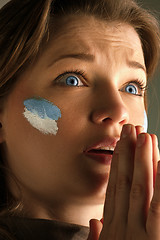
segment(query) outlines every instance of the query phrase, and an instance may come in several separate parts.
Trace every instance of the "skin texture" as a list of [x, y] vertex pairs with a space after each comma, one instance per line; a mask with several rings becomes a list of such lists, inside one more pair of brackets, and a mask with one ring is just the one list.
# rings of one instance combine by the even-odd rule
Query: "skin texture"
[[[126, 91], [126, 87], [133, 81], [140, 79], [146, 85], [146, 74], [142, 67], [129, 65], [129, 61], [136, 61], [145, 69], [143, 54], [139, 37], [133, 28], [129, 25], [117, 23], [108, 24], [90, 17], [71, 17], [62, 21], [62, 25], [39, 56], [34, 64], [27, 69], [20, 77], [13, 90], [6, 100], [3, 110], [0, 115], [2, 126], [0, 139], [3, 144], [8, 165], [19, 181], [26, 211], [29, 217], [52, 219], [88, 226], [90, 218], [102, 219], [106, 189], [109, 177], [110, 165], [104, 165], [85, 156], [83, 151], [92, 145], [108, 136], [119, 140], [123, 125], [129, 123], [135, 126], [144, 124], [144, 101], [143, 92], [135, 83], [131, 83], [142, 96], [135, 95]], [[44, 135], [30, 125], [23, 115], [24, 109], [23, 100], [39, 96], [55, 104], [61, 111], [62, 117], [57, 122], [59, 131], [56, 136]], [[82, 58], [71, 57], [62, 59], [62, 55], [78, 53], [93, 54], [93, 58], [87, 61]], [[80, 87], [66, 85], [65, 80], [69, 75], [78, 77]], [[85, 72], [85, 79], [80, 75], [68, 74], [56, 80], [59, 75], [66, 71], [74, 71], [78, 69]], [[19, 199], [19, 194], [13, 181], [8, 178], [8, 183], [15, 196]]]
[[[160, 220], [160, 197], [159, 190], [160, 174], [159, 153], [157, 137], [152, 134], [141, 133], [141, 130], [131, 125], [125, 125], [122, 131], [121, 138], [116, 147], [112, 161], [111, 172], [106, 195], [104, 214], [104, 218], [101, 222], [95, 219], [90, 220], [90, 233], [87, 240], [107, 240], [111, 239], [118, 240], [116, 239], [125, 240], [135, 239], [142, 240], [149, 240], [153, 239], [156, 240], [160, 239], [160, 226], [159, 228]], [[135, 156], [134, 158], [130, 151], [124, 151], [136, 138], [136, 133], [139, 133], [134, 150]], [[130, 165], [128, 160], [132, 160]], [[123, 132], [126, 136], [124, 137]], [[158, 163], [158, 169], [157, 166], [157, 161]]]

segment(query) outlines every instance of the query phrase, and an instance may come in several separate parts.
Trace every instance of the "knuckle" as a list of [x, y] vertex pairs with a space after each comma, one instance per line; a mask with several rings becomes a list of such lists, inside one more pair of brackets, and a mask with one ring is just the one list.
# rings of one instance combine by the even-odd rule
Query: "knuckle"
[[118, 176], [117, 187], [116, 185], [116, 190], [119, 192], [123, 191], [129, 188], [130, 188], [131, 184], [130, 178], [128, 176], [122, 175], [119, 177]]
[[151, 213], [157, 217], [160, 217], [160, 202], [158, 201], [152, 200], [151, 202], [150, 209]]
[[136, 183], [132, 185], [130, 196], [131, 196], [131, 199], [135, 200], [139, 198], [139, 197], [143, 195], [144, 191], [144, 186], [143, 188], [142, 184]]

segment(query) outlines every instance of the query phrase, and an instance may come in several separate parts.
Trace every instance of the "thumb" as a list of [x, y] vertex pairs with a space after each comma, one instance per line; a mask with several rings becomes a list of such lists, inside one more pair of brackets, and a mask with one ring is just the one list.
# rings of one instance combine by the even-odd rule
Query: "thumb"
[[90, 230], [89, 235], [87, 239], [88, 240], [98, 240], [102, 229], [103, 225], [99, 220], [95, 219], [91, 219], [89, 223], [90, 227]]

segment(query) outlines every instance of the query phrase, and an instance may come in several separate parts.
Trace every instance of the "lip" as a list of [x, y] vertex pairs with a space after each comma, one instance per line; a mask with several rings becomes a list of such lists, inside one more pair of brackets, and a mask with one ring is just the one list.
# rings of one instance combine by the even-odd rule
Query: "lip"
[[91, 159], [98, 161], [98, 162], [106, 165], [110, 165], [112, 160], [112, 156], [113, 156], [112, 154], [108, 152], [108, 153], [91, 152], [89, 151], [99, 149], [105, 147], [111, 147], [115, 148], [118, 140], [120, 139], [118, 138], [108, 136], [104, 138], [100, 141], [88, 147], [84, 152], [85, 155]]

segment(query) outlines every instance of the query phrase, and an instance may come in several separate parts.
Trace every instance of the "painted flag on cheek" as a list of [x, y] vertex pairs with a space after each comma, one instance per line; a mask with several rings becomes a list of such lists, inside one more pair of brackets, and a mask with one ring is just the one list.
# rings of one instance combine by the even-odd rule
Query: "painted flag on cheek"
[[23, 115], [33, 127], [37, 129], [44, 134], [51, 134], [56, 135], [58, 131], [57, 121], [60, 117], [61, 119], [61, 113], [60, 109], [51, 102], [45, 99], [39, 97], [37, 98], [31, 98], [24, 101], [24, 106], [25, 106]]

